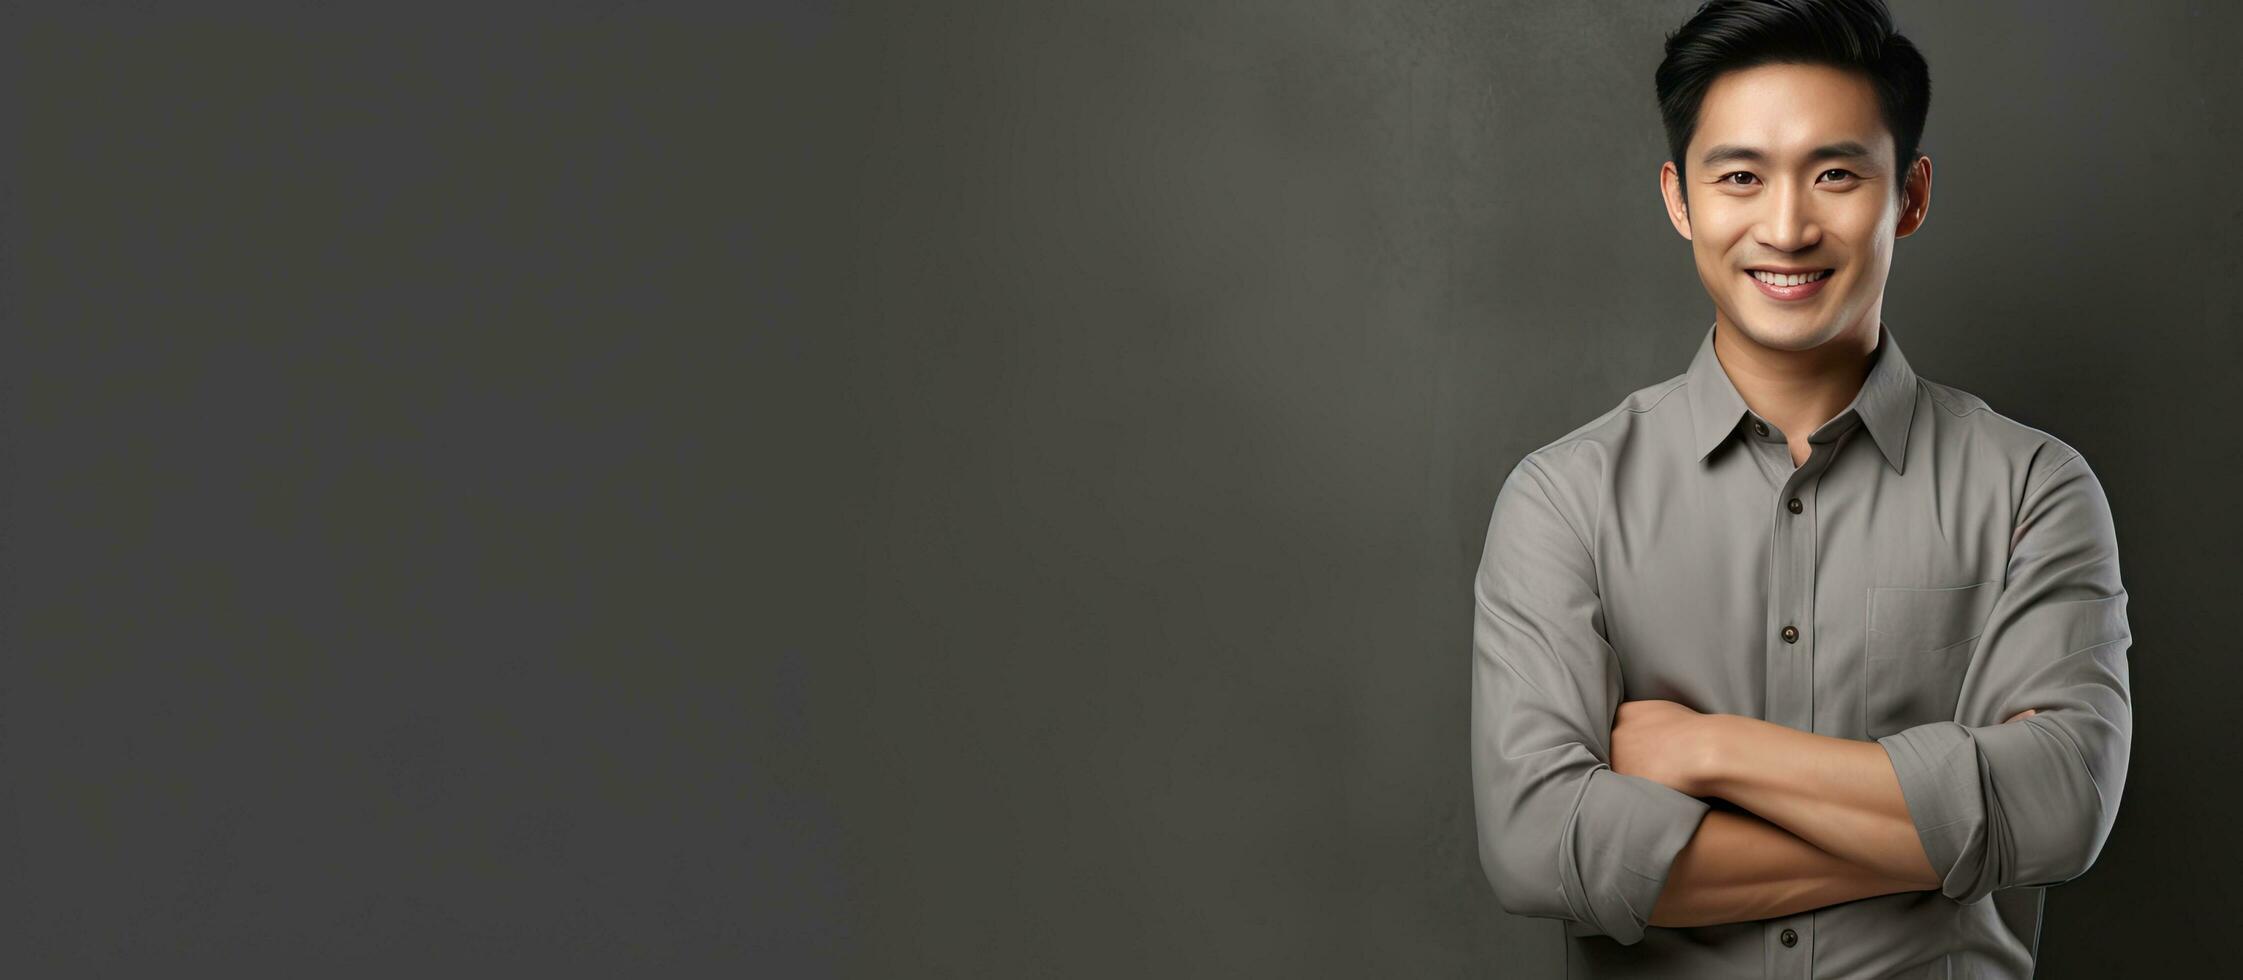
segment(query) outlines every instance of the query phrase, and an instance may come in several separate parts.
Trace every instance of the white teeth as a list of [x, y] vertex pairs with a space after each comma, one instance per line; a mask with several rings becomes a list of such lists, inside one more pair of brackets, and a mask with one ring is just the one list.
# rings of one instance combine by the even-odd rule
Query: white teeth
[[1752, 276], [1763, 282], [1779, 286], [1795, 286], [1825, 278], [1833, 270], [1823, 270], [1811, 273], [1790, 275], [1774, 273], [1757, 270], [1748, 270]]

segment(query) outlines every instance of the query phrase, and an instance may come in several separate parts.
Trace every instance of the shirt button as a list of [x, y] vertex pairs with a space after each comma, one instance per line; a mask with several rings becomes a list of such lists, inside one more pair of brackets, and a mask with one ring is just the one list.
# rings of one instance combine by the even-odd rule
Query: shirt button
[[1753, 428], [1756, 434], [1762, 436], [1766, 436], [1769, 430], [1764, 422], [1756, 420], [1753, 423]]
[[1797, 934], [1794, 929], [1786, 928], [1781, 932], [1780, 937], [1782, 943], [1787, 947], [1795, 946], [1798, 940]]
[[1787, 626], [1782, 629], [1781, 634], [1785, 642], [1790, 643], [1794, 643], [1799, 635], [1798, 630], [1792, 626]]
[[1798, 514], [1802, 512], [1803, 508], [1802, 502], [1797, 498], [1791, 498], [1787, 504], [1787, 508], [1791, 514]]

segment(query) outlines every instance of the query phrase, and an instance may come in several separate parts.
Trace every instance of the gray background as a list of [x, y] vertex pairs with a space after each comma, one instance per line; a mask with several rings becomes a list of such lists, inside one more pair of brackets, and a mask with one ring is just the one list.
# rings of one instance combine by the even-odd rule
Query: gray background
[[[1662, 40], [1692, 4], [1147, 2], [370, 5], [357, 14], [237, 2], [12, 6], [8, 12], [0, 642], [4, 962], [11, 974], [401, 974], [422, 965], [549, 975], [1551, 977], [1562, 960], [1556, 924], [1503, 915], [1478, 868], [1467, 778], [1468, 583], [1499, 479], [1520, 456], [1686, 365], [1712, 310], [1655, 193], [1663, 145], [1650, 87]], [[2135, 633], [2136, 760], [2120, 820], [2095, 870], [2049, 895], [2043, 977], [2212, 974], [2235, 914], [2233, 651], [2235, 425], [2239, 236], [2237, 6], [2222, 3], [1906, 3], [1895, 14], [1933, 66], [1931, 220], [1899, 245], [1886, 310], [1918, 368], [2084, 450], [2113, 500]]]

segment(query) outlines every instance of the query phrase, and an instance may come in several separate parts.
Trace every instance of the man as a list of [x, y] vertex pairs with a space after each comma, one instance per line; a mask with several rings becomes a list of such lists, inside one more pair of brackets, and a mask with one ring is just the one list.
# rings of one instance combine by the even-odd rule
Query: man
[[2095, 475], [2073, 447], [1913, 372], [1881, 310], [1894, 244], [1922, 227], [1930, 202], [1932, 162], [1916, 151], [1930, 99], [1926, 64], [1876, 0], [1713, 0], [1669, 39], [1656, 82], [1672, 155], [1659, 172], [1667, 214], [1689, 246], [1716, 315], [1686, 372], [1632, 393], [1617, 407], [1521, 459], [1498, 492], [1476, 581], [1471, 757], [1482, 866], [1506, 911], [1563, 920], [1570, 975], [1589, 977], [2028, 977], [2034, 968], [2045, 888], [2083, 874], [2100, 852], [2119, 809], [2131, 734], [2126, 607], [2109, 507]]

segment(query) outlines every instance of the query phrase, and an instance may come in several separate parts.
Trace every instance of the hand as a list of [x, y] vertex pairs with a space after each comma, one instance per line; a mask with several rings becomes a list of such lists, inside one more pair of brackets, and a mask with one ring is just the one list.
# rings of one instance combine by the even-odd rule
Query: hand
[[2004, 723], [2012, 722], [2024, 718], [2029, 717], [2037, 713], [2037, 709], [2027, 709], [2006, 719]]
[[1691, 796], [1705, 795], [1700, 784], [1710, 772], [1714, 761], [1713, 720], [1719, 716], [1700, 713], [1680, 703], [1664, 700], [1624, 701], [1617, 710], [1611, 741], [1612, 767], [1616, 772], [1648, 778]]

